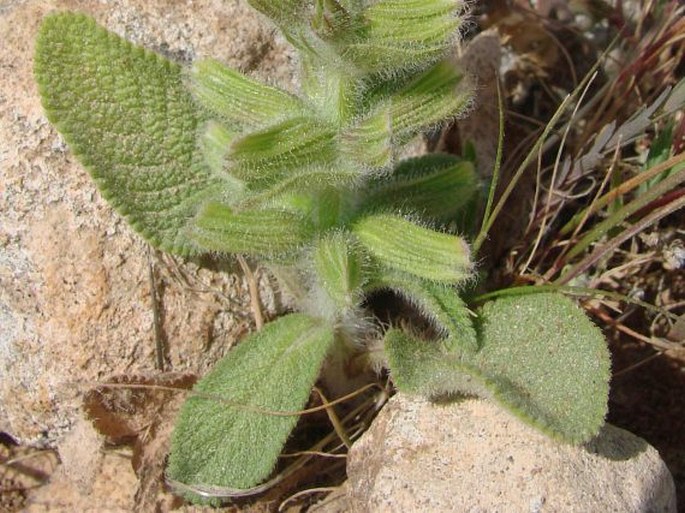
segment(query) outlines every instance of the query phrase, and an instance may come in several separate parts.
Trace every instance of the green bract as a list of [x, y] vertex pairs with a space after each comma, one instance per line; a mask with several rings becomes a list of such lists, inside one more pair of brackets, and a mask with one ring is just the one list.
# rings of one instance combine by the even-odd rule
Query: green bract
[[44, 19], [38, 40], [35, 71], [45, 109], [112, 205], [154, 246], [186, 256], [208, 252], [251, 255], [270, 267], [297, 300], [301, 311], [278, 319], [243, 341], [200, 382], [182, 410], [173, 439], [167, 476], [192, 498], [203, 490], [237, 490], [251, 488], [268, 478], [328, 355], [343, 356], [362, 343], [358, 327], [368, 325], [367, 297], [382, 288], [406, 298], [432, 327], [432, 341], [392, 328], [385, 335], [386, 357], [398, 388], [431, 396], [448, 393], [475, 394], [493, 398], [528, 422], [565, 441], [582, 442], [597, 432], [603, 420], [607, 400], [608, 356], [601, 335], [571, 302], [557, 295], [535, 295], [498, 301], [473, 313], [458, 292], [475, 281], [474, 265], [463, 221], [477, 212], [478, 182], [472, 162], [449, 155], [428, 155], [401, 161], [402, 147], [417, 135], [465, 112], [472, 93], [449, 54], [463, 20], [463, 3], [455, 0], [250, 0], [251, 5], [272, 20], [301, 55], [301, 89], [296, 95], [259, 82], [214, 60], [198, 61], [188, 70], [125, 41], [80, 14], [55, 14]]

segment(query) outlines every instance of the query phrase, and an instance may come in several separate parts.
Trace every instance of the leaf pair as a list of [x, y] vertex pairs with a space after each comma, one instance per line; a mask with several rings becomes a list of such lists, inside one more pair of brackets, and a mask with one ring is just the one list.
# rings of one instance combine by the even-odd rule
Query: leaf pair
[[556, 438], [573, 443], [581, 443], [596, 435], [604, 422], [610, 367], [608, 351], [602, 334], [573, 302], [558, 294], [544, 293], [505, 298], [486, 304], [479, 313], [477, 324], [479, 347], [475, 353], [462, 345], [446, 348], [436, 343], [417, 339], [398, 330], [388, 332], [385, 342], [393, 378], [400, 390], [432, 396], [444, 394], [473, 395], [492, 398], [524, 420]]
[[465, 88], [459, 89], [463, 76], [455, 65], [445, 61], [431, 67], [392, 91], [372, 93], [349, 77], [338, 86], [348, 88], [363, 112], [347, 119], [335, 99], [335, 94], [328, 90], [317, 93], [318, 100], [334, 104], [319, 106], [315, 98], [300, 98], [249, 78], [210, 59], [196, 63], [190, 74], [189, 86], [199, 104], [221, 123], [223, 134], [219, 138], [217, 124], [210, 125], [205, 136], [212, 141], [223, 140], [226, 146], [216, 148], [220, 158], [209, 158], [222, 163], [214, 170], [220, 174], [225, 173], [244, 182], [245, 188], [256, 191], [276, 187], [293, 174], [307, 171], [347, 169], [358, 178], [390, 170], [395, 161], [397, 149], [417, 134], [463, 111], [470, 95]]
[[[253, 334], [239, 344], [206, 376], [201, 380], [184, 406], [174, 433], [173, 448], [169, 462], [168, 475], [171, 480], [182, 483], [190, 496], [210, 490], [226, 495], [255, 486], [268, 478], [274, 469], [282, 447], [297, 420], [297, 412], [304, 407], [325, 357], [334, 342], [333, 325], [302, 314], [291, 314], [267, 324], [263, 330]], [[357, 252], [349, 252], [349, 239], [336, 234], [318, 244], [315, 260], [324, 284], [342, 309], [360, 300], [357, 291], [364, 286], [363, 257]], [[436, 319], [446, 332], [455, 333], [467, 325], [455, 305], [464, 306], [452, 289], [425, 282], [425, 290], [415, 289], [417, 299], [427, 305], [426, 309], [437, 312]], [[396, 278], [394, 284], [412, 284], [411, 278]], [[419, 360], [417, 370], [424, 371]]]

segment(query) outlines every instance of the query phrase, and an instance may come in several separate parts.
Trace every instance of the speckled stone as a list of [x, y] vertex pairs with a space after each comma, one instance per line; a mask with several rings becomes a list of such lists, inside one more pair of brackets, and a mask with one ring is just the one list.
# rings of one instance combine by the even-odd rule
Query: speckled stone
[[[52, 444], [72, 426], [80, 405], [79, 392], [109, 375], [155, 371], [155, 345], [148, 247], [103, 200], [91, 180], [45, 117], [33, 77], [33, 58], [36, 35], [43, 16], [57, 10], [76, 10], [93, 16], [101, 25], [136, 43], [182, 63], [211, 56], [262, 79], [292, 89], [296, 87], [294, 52], [268, 23], [241, 0], [21, 0], [0, 1], [0, 71], [0, 354], [0, 429], [27, 444]], [[243, 276], [180, 265], [190, 283], [179, 280], [174, 264], [166, 265], [153, 256], [169, 370], [203, 373], [252, 327], [247, 286]], [[263, 275], [260, 282], [266, 304], [270, 301], [268, 281]]]
[[621, 429], [607, 425], [598, 437], [584, 446], [575, 447], [554, 442], [488, 401], [470, 400], [440, 405], [399, 394], [391, 399], [368, 431], [352, 448], [348, 462], [347, 507], [350, 512], [367, 513], [420, 511], [425, 512], [510, 513], [676, 513], [675, 492], [672, 477], [656, 451], [643, 440]]

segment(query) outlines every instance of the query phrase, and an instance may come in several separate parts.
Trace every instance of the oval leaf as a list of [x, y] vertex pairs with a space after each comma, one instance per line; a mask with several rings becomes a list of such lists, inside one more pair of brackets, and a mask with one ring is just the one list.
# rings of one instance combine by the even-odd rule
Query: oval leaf
[[482, 311], [481, 342], [482, 348], [471, 361], [491, 382], [495, 399], [518, 416], [556, 438], [575, 443], [581, 443], [596, 435], [603, 424], [607, 410], [608, 388], [610, 373], [610, 360], [607, 345], [601, 332], [572, 301], [558, 294], [541, 293], [505, 298], [486, 304]]
[[295, 413], [304, 407], [324, 359], [334, 339], [332, 328], [311, 317], [301, 314], [290, 314], [266, 325], [262, 331], [253, 334], [231, 351], [194, 389], [199, 395], [190, 397], [184, 405], [174, 431], [168, 469], [170, 479], [200, 489], [223, 487], [232, 490], [248, 489], [268, 478], [274, 467], [285, 441], [299, 418]]
[[135, 46], [100, 27], [91, 19], [83, 15], [66, 13], [48, 16], [41, 27], [37, 43], [35, 72], [43, 103], [49, 118], [64, 136], [71, 148], [94, 178], [103, 195], [150, 243], [164, 250], [186, 255], [200, 251], [188, 237], [185, 228], [203, 202], [217, 191], [219, 182], [206, 165], [196, 146], [196, 139], [199, 120], [192, 99], [183, 86], [180, 67], [157, 55]]

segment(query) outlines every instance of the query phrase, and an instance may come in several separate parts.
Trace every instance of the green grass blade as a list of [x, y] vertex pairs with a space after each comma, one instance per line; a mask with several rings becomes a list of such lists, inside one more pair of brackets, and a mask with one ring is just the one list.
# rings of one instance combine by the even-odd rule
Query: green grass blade
[[602, 57], [600, 57], [576, 88], [565, 98], [557, 109], [552, 117], [546, 125], [542, 133], [519, 166], [506, 187], [488, 218], [484, 218], [482, 227], [472, 246], [475, 255], [479, 251], [495, 221], [501, 212], [521, 177], [533, 160], [543, 148], [562, 116], [572, 104], [585, 89], [588, 84], [596, 77], [597, 69], [609, 50], [606, 50]]
[[498, 103], [499, 120], [498, 127], [498, 143], [492, 176], [488, 191], [488, 195], [484, 212], [480, 231], [477, 236], [473, 247], [474, 257], [480, 247], [481, 242], [487, 234], [489, 227], [486, 227], [486, 222], [490, 217], [500, 174], [503, 151], [504, 135], [504, 106], [500, 84], [498, 79], [497, 83]]
[[513, 296], [518, 296], [531, 294], [548, 293], [552, 292], [570, 296], [589, 297], [600, 299], [606, 298], [639, 306], [656, 314], [662, 315], [675, 321], [679, 316], [665, 309], [640, 300], [634, 297], [616, 292], [584, 287], [553, 284], [542, 285], [511, 287], [494, 291], [477, 296], [472, 299], [474, 304], [479, 304], [499, 298]]

